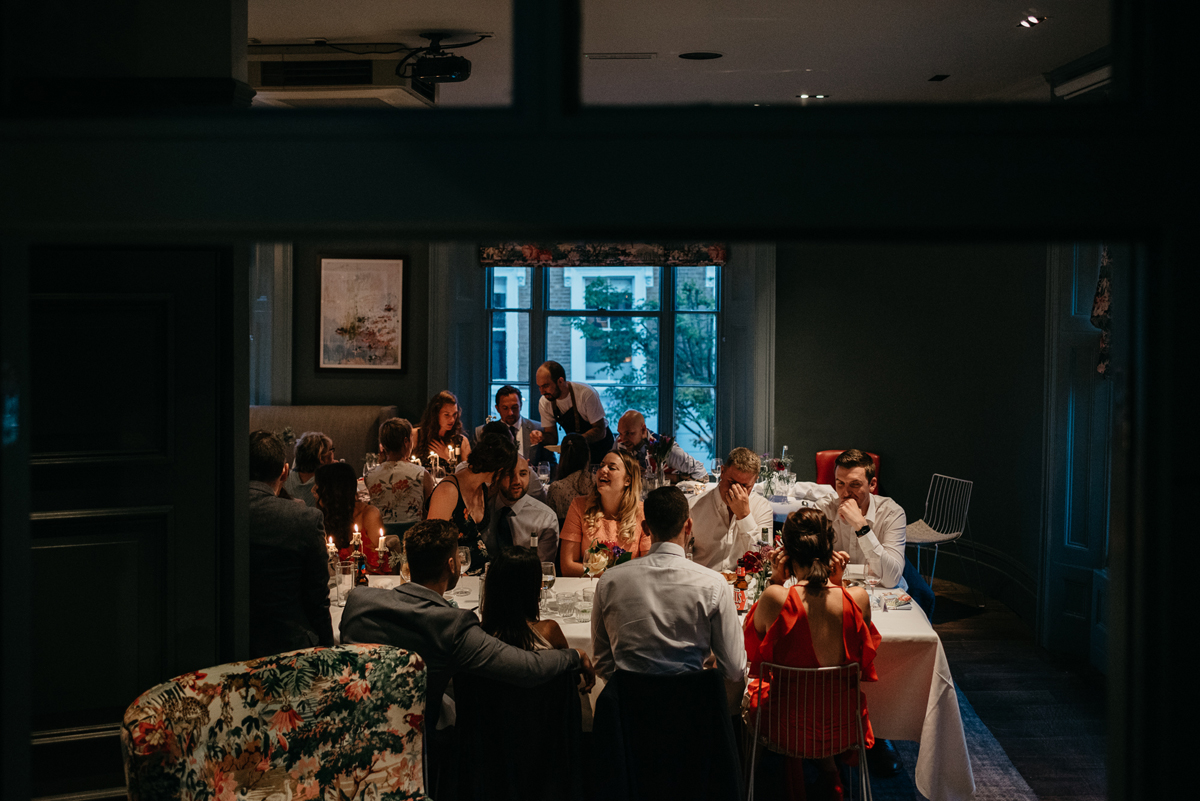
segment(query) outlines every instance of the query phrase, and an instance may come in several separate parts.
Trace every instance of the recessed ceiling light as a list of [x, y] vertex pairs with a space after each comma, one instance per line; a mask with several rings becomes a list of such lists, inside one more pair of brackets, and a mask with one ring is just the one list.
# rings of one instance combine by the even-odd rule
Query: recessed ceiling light
[[708, 60], [721, 58], [724, 54], [708, 51], [696, 51], [679, 54], [679, 58], [691, 60]]
[[1031, 28], [1047, 19], [1045, 16], [1039, 17], [1029, 15], [1018, 23], [1020, 27]]
[[803, 99], [828, 99], [830, 96], [827, 94], [801, 94], [796, 96], [796, 98]]

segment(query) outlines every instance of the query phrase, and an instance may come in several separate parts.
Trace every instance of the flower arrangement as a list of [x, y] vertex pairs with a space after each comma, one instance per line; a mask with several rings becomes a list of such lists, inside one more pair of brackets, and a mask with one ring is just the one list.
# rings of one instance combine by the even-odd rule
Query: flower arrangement
[[776, 483], [784, 474], [788, 472], [792, 461], [791, 457], [785, 456], [774, 458], [768, 452], [760, 455], [760, 470], [758, 479], [762, 486], [762, 494], [768, 498], [775, 494]]
[[758, 597], [766, 587], [770, 572], [770, 553], [772, 549], [771, 543], [759, 543], [755, 544], [752, 549], [747, 551], [739, 558], [737, 565], [745, 570], [748, 581], [753, 580], [755, 587], [754, 596]]
[[598, 577], [607, 569], [628, 561], [632, 558], [632, 554], [616, 545], [597, 541], [587, 550], [584, 562], [584, 575], [590, 577]]
[[660, 465], [664, 464], [671, 450], [675, 443], [675, 439], [669, 436], [661, 435], [651, 443], [649, 450], [650, 454], [656, 461]]

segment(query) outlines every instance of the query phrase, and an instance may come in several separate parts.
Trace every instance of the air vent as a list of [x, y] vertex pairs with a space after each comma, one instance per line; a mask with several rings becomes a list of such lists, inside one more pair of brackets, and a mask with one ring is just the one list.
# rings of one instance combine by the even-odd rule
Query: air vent
[[342, 86], [361, 85], [368, 86], [372, 84], [372, 63], [368, 60], [350, 60], [328, 61], [262, 61], [261, 87], [311, 86]]
[[945, 80], [951, 77], [947, 74], [937, 74], [928, 79], [931, 82], [940, 82]]

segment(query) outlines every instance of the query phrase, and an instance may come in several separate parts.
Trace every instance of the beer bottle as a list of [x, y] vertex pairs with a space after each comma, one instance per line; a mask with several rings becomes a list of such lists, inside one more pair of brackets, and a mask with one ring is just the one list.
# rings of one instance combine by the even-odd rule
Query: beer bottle
[[740, 612], [746, 611], [747, 607], [747, 597], [748, 581], [747, 583], [745, 568], [739, 565], [737, 569], [736, 578], [734, 585], [734, 599], [736, 608]]
[[354, 582], [355, 586], [368, 586], [367, 562], [364, 554], [362, 551], [362, 543], [361, 536], [356, 527], [353, 534], [351, 542], [352, 548], [351, 561], [354, 566], [355, 580]]

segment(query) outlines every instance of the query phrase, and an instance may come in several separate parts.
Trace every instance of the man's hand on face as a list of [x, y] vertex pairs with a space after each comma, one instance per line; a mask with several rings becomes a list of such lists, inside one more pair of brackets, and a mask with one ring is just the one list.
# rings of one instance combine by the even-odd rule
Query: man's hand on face
[[576, 649], [581, 658], [581, 677], [580, 690], [581, 694], [585, 694], [590, 693], [595, 683], [596, 675], [594, 667], [587, 653], [580, 649]]
[[744, 487], [739, 484], [731, 484], [727, 493], [726, 502], [734, 516], [738, 519], [746, 518], [750, 513], [749, 493]]
[[862, 528], [867, 522], [860, 509], [857, 500], [851, 496], [841, 499], [838, 508], [838, 517], [847, 523], [856, 531]]

